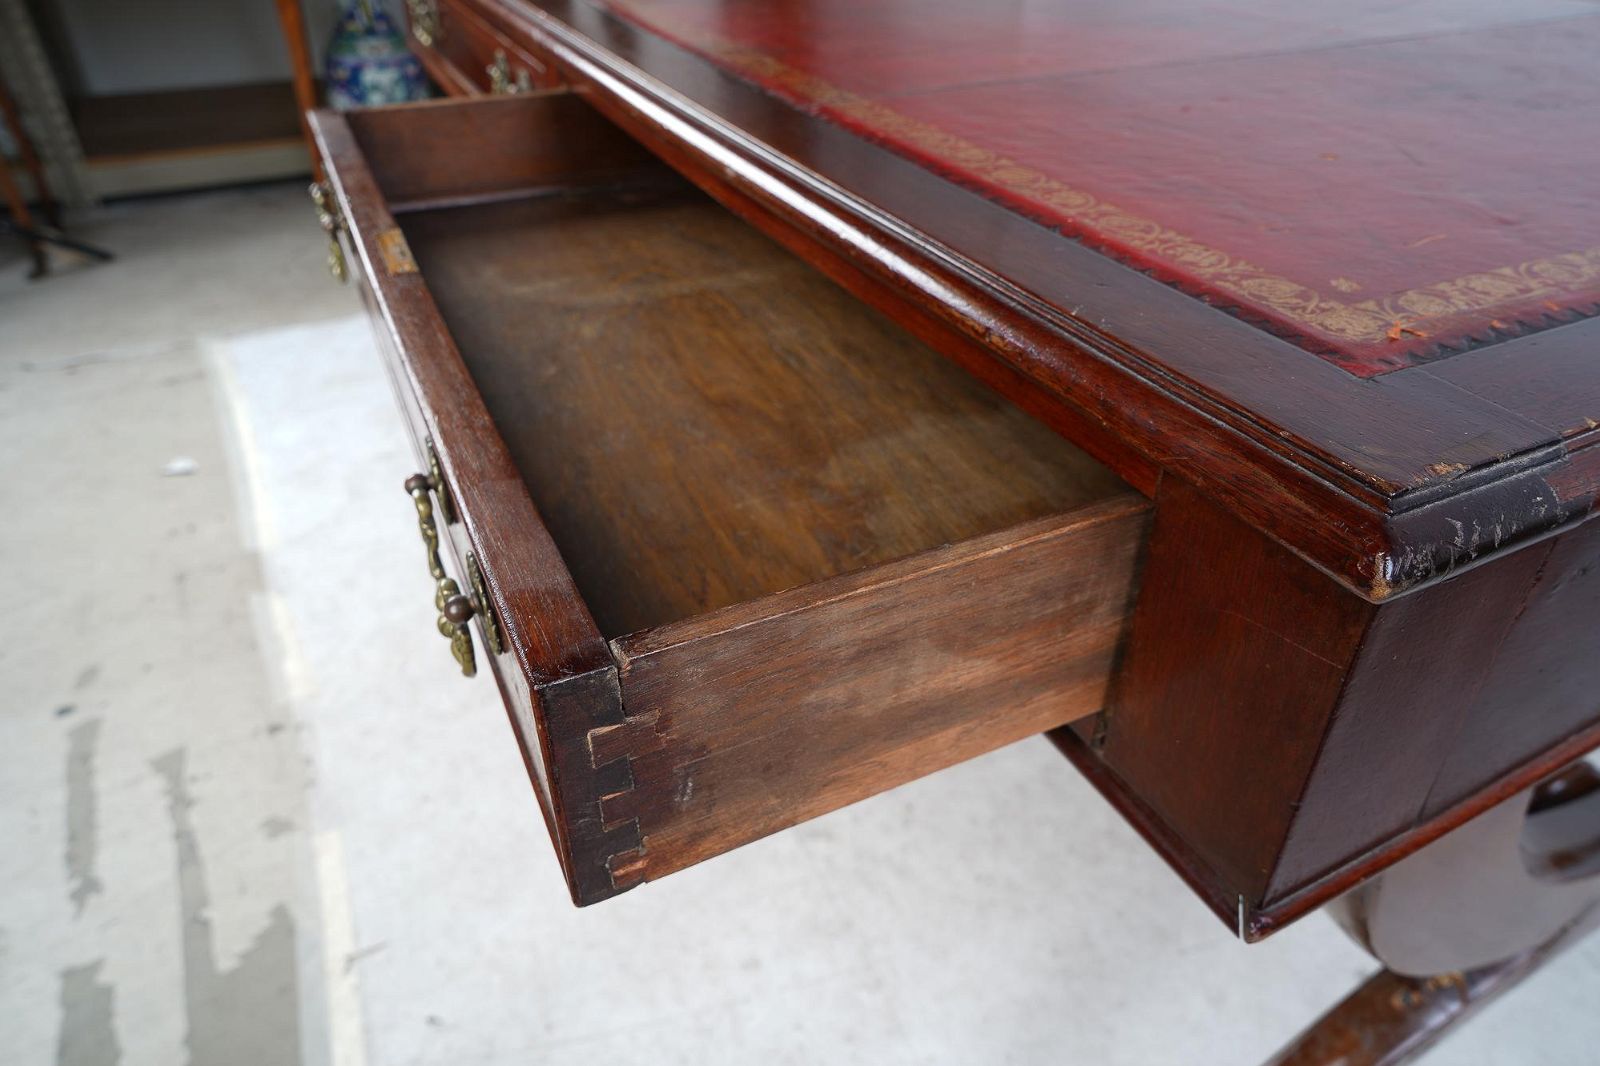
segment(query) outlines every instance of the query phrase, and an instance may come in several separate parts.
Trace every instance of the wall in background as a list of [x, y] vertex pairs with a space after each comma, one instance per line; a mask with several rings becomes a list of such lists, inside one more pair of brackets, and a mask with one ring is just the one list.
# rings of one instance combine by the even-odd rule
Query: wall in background
[[[33, 6], [49, 40], [64, 88], [73, 96], [99, 96], [287, 80], [290, 74], [287, 54], [273, 3], [269, 0], [37, 0]], [[338, 0], [302, 0], [318, 67], [337, 14]]]

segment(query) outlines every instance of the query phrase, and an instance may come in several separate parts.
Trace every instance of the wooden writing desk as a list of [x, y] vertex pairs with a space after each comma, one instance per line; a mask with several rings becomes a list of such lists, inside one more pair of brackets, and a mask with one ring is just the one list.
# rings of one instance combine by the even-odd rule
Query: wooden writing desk
[[[1600, 484], [1600, 138], [1600, 14], [1587, 2], [1269, 5], [1027, 3], [411, 0], [414, 44], [452, 101], [313, 119], [330, 178], [324, 224], [347, 235], [425, 465], [413, 481], [444, 633], [463, 662], [475, 662], [470, 618], [504, 695], [576, 902], [590, 903], [929, 771], [1045, 729], [1230, 927], [1253, 940], [1335, 899], [1348, 925], [1394, 969], [1284, 1059], [1309, 1062], [1357, 1016], [1392, 1062], [1573, 936], [1593, 912], [1596, 777], [1573, 762], [1600, 743], [1596, 494]], [[1445, 879], [1482, 936], [1419, 919]], [[1463, 876], [1463, 853], [1500, 874]]]

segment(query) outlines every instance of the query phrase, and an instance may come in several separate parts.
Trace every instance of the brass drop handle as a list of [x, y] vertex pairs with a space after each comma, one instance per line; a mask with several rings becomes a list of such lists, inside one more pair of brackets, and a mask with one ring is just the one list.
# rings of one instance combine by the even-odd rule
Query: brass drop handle
[[318, 222], [328, 238], [329, 244], [327, 266], [331, 275], [340, 282], [346, 282], [348, 275], [347, 265], [338, 234], [345, 227], [330, 187], [325, 182], [313, 182], [307, 190], [315, 208]]
[[405, 481], [405, 488], [415, 503], [420, 533], [427, 551], [427, 565], [436, 585], [435, 606], [438, 613], [437, 628], [450, 642], [452, 654], [466, 677], [475, 676], [476, 666], [472, 636], [468, 623], [479, 612], [472, 598], [462, 593], [454, 580], [447, 576], [441, 561], [439, 532], [434, 516], [432, 492], [434, 485], [428, 475], [414, 474]]
[[494, 54], [493, 62], [485, 67], [491, 94], [498, 95], [514, 95], [530, 91], [532, 87], [530, 76], [526, 70], [518, 70], [514, 79], [509, 59], [504, 49], [497, 49]]
[[406, 0], [412, 36], [424, 47], [431, 47], [439, 37], [443, 36], [436, 5], [433, 0]]

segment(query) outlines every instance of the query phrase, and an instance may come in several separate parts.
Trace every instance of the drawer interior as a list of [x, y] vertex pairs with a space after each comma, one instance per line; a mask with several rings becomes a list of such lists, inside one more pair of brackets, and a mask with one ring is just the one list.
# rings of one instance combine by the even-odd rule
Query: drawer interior
[[1114, 495], [1125, 488], [1110, 472], [690, 186], [668, 179], [408, 211], [397, 217], [456, 343], [603, 635], [612, 638], [987, 533]]

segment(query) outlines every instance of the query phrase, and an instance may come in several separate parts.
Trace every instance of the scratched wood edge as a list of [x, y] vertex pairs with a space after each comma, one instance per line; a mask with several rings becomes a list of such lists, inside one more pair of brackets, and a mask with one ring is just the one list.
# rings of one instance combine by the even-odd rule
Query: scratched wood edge
[[[391, 370], [405, 409], [414, 407], [423, 425], [406, 424], [432, 438], [461, 526], [480, 563], [492, 610], [505, 631], [507, 651], [529, 696], [525, 719], [507, 704], [513, 730], [531, 774], [536, 759], [547, 769], [550, 808], [543, 812], [574, 902], [582, 905], [620, 892], [608, 871], [611, 855], [632, 845], [626, 831], [607, 833], [599, 827], [598, 780], [587, 760], [587, 730], [621, 717], [621, 704], [614, 663], [482, 402], [420, 273], [387, 274], [378, 237], [396, 228], [375, 175], [368, 168], [345, 115], [320, 109], [309, 120], [341, 216], [369, 309], [398, 365]], [[503, 694], [523, 689], [498, 676], [505, 663], [491, 662]], [[542, 808], [547, 802], [535, 779], [532, 783]]]
[[[1129, 494], [612, 641], [622, 680], [624, 719], [590, 732], [595, 766], [609, 768], [626, 787], [601, 799], [607, 827], [638, 832], [641, 846], [613, 869], [631, 882], [655, 879], [862, 799], [1100, 710], [1129, 613], [1151, 504]], [[996, 685], [995, 670], [928, 671], [915, 686], [900, 685], [901, 648], [918, 649], [940, 625], [1031, 651], [1024, 675], [1005, 674], [1001, 702], [971, 697]], [[929, 585], [981, 581], [991, 589], [1015, 575], [1014, 588], [1061, 587], [1061, 597], [1018, 612], [1001, 596], [947, 604], [936, 623], [889, 607]], [[874, 615], [888, 631], [864, 642], [837, 638]], [[866, 656], [871, 667], [837, 669], [840, 660]], [[808, 709], [794, 693], [827, 695]], [[746, 736], [760, 722], [776, 725]], [[709, 743], [711, 733], [734, 739]]]
[[[1278, 540], [1373, 603], [1392, 598], [1589, 516], [1595, 501], [1595, 478], [1566, 493], [1555, 490], [1569, 464], [1565, 442], [1530, 436], [1522, 449], [1468, 465], [1418, 462], [1417, 481], [1373, 492], [1356, 467], [1321, 452], [1318, 443], [1260, 421], [1259, 412], [1230, 403], [1210, 388], [1033, 299], [920, 234], [906, 235], [839, 187], [755, 144], [736, 128], [637, 67], [620, 60], [552, 13], [508, 0], [476, 0], [480, 13], [531, 51], [541, 52], [600, 109], [728, 207], [799, 253], [853, 292], [889, 313], [923, 339], [972, 369], [979, 349], [1045, 386], [1079, 411], [1077, 442], [1144, 489], [1128, 471], [1155, 456], [1181, 464], [1187, 475]], [[1465, 426], [1487, 409], [1479, 393], [1401, 370], [1384, 378], [1386, 390], [1444, 388], [1438, 397]], [[1462, 544], [1448, 518], [1469, 526], [1492, 514], [1499, 529], [1479, 543]], [[1154, 300], [1182, 294], [1126, 268], [1120, 268]], [[1526, 492], [1507, 494], [1498, 483], [1533, 470], [1539, 475]], [[1107, 407], [1099, 391], [1132, 389], [1138, 403]], [[1141, 456], [1115, 453], [1117, 430], [1140, 442]], [[916, 308], [954, 292], [960, 292], [961, 308]], [[1169, 426], [1152, 432], [1157, 410]], [[1040, 351], [1072, 365], [1048, 365]], [[815, 225], [814, 210], [826, 212], [827, 223]], [[913, 293], [917, 277], [931, 287]]]

